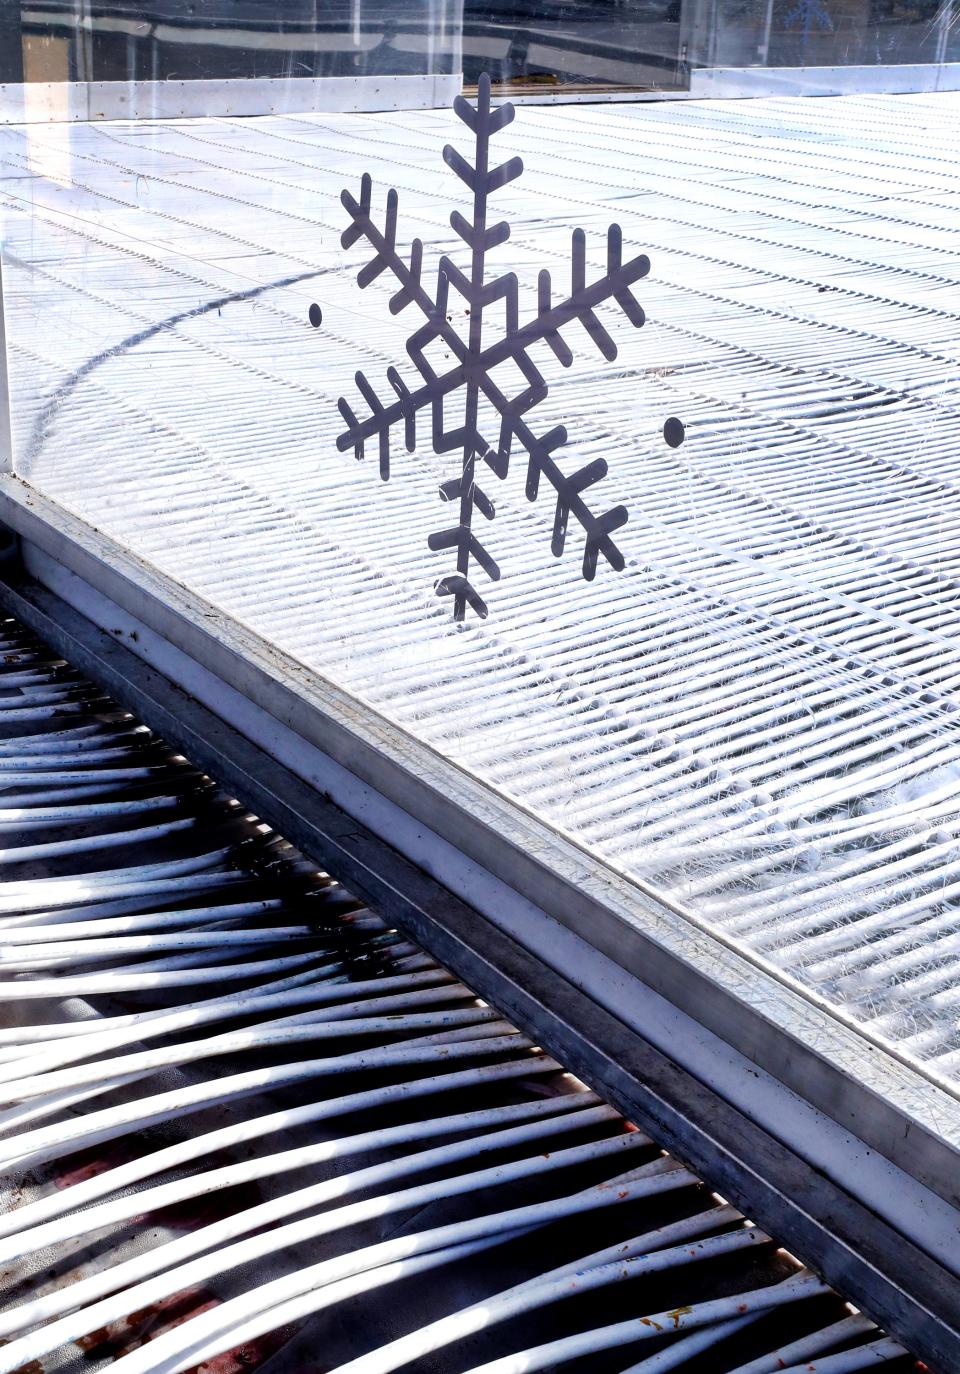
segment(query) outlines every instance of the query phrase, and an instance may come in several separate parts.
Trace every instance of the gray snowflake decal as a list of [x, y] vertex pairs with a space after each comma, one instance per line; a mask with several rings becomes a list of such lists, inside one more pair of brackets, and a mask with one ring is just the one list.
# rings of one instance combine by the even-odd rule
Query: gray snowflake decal
[[[500, 569], [474, 529], [474, 513], [492, 521], [495, 507], [478, 482], [478, 464], [486, 465], [500, 480], [507, 477], [515, 440], [526, 454], [526, 497], [535, 502], [545, 481], [557, 496], [551, 550], [557, 558], [563, 554], [571, 515], [584, 532], [583, 577], [593, 580], [600, 555], [618, 572], [625, 560], [612, 536], [629, 518], [624, 505], [595, 514], [584, 498], [607, 474], [607, 463], [599, 458], [567, 476], [556, 459], [568, 436], [562, 425], [538, 434], [529, 415], [549, 391], [529, 352], [542, 340], [565, 367], [574, 359], [562, 332], [577, 319], [606, 359], [616, 358], [616, 346], [594, 312], [599, 304], [613, 300], [635, 328], [644, 324], [644, 312], [629, 289], [650, 270], [645, 254], [622, 262], [622, 233], [617, 224], [608, 226], [606, 273], [588, 284], [584, 230], [573, 230], [570, 293], [554, 305], [549, 271], [539, 272], [537, 314], [520, 325], [518, 277], [511, 272], [487, 281], [487, 253], [508, 240], [511, 227], [504, 221], [490, 223], [489, 198], [521, 175], [524, 166], [518, 156], [492, 168], [489, 161], [490, 138], [512, 122], [515, 112], [510, 103], [491, 108], [489, 76], [480, 78], [476, 107], [460, 96], [453, 109], [476, 137], [473, 163], [447, 144], [443, 159], [474, 195], [470, 221], [454, 209], [449, 221], [472, 255], [466, 273], [445, 255], [440, 261], [433, 296], [422, 283], [423, 243], [413, 240], [408, 263], [396, 249], [398, 198], [395, 188], [388, 192], [382, 229], [371, 218], [372, 184], [369, 174], [362, 177], [359, 202], [345, 189], [340, 197], [352, 221], [340, 240], [346, 250], [363, 237], [374, 251], [356, 277], [361, 290], [388, 271], [399, 285], [388, 306], [394, 315], [415, 304], [425, 321], [408, 339], [407, 351], [419, 374], [419, 385], [410, 389], [393, 366], [386, 373], [394, 397], [384, 405], [363, 371], [354, 380], [369, 413], [360, 420], [344, 397], [337, 404], [348, 428], [336, 440], [341, 452], [353, 448], [360, 460], [367, 439], [378, 439], [380, 477], [390, 478], [391, 430], [402, 422], [407, 452], [415, 450], [417, 414], [430, 407], [433, 450], [438, 454], [462, 450], [461, 475], [441, 485], [441, 498], [458, 504], [459, 522], [428, 536], [432, 551], [456, 551], [456, 570], [437, 581], [436, 593], [453, 599], [453, 618], [463, 621], [467, 606], [484, 618], [488, 608], [473, 583], [473, 564], [496, 582]], [[524, 383], [516, 394], [506, 395], [491, 374], [507, 360], [517, 365]], [[484, 311], [502, 300], [507, 325], [492, 343], [484, 340]], [[500, 420], [495, 447], [479, 432], [479, 398], [484, 397]], [[468, 305], [469, 328], [465, 339], [448, 316], [451, 287]], [[439, 340], [450, 352], [454, 365], [438, 374], [425, 354]], [[463, 392], [457, 426], [447, 428], [447, 400]]]

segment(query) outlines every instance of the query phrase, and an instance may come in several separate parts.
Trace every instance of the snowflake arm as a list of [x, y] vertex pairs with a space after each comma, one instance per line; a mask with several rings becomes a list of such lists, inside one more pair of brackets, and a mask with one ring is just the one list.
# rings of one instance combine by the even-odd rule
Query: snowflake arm
[[[570, 296], [552, 307], [548, 307], [517, 330], [484, 349], [471, 365], [466, 359], [466, 351], [456, 330], [436, 309], [425, 290], [405, 286], [409, 270], [398, 254], [395, 263], [386, 263], [405, 287], [392, 300], [409, 293], [428, 317], [428, 324], [412, 336], [407, 347], [425, 382], [412, 392], [404, 388], [397, 401], [390, 405], [371, 404], [367, 392], [373, 390], [363, 373], [356, 373], [357, 386], [371, 410], [365, 420], [359, 420], [343, 397], [338, 406], [349, 428], [336, 438], [339, 451], [360, 447], [366, 439], [390, 429], [400, 419], [408, 420], [425, 407], [460, 388], [468, 380], [468, 368], [485, 374], [507, 359], [519, 363], [531, 345], [544, 338], [564, 366], [569, 366], [574, 357], [558, 331], [575, 319], [581, 319], [609, 361], [617, 357], [615, 346], [593, 312], [593, 307], [613, 297], [637, 328], [644, 323], [643, 311], [627, 288], [649, 272], [649, 260], [644, 254], [593, 282], [580, 299]], [[434, 373], [422, 351], [436, 337], [464, 359], [442, 374]], [[381, 253], [382, 235], [372, 223], [361, 231]], [[539, 274], [549, 293], [549, 272]], [[608, 234], [619, 238], [619, 226], [611, 225]], [[574, 240], [583, 235], [583, 230], [574, 230]], [[623, 300], [629, 301], [630, 314]], [[350, 193], [344, 192], [344, 204]]]

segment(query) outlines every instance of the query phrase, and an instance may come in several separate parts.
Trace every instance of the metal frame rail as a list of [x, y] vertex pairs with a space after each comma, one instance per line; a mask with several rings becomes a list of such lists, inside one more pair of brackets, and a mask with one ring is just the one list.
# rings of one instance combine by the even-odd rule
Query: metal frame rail
[[[554, 848], [531, 827], [526, 852], [499, 827], [495, 808], [473, 782], [389, 731], [378, 742], [362, 706], [329, 695], [329, 710], [318, 708], [306, 673], [13, 478], [0, 478], [0, 517], [9, 529], [0, 603], [390, 921], [398, 925], [530, 1036], [720, 1191], [936, 1370], [960, 1370], [960, 1207], [955, 1128], [958, 1104], [946, 1089], [927, 1080], [707, 934], [685, 927], [684, 950], [670, 949], [669, 930], [684, 918], [637, 890], [633, 921], [625, 919], [585, 858], [563, 871], [571, 846]], [[423, 780], [427, 762], [441, 781], [431, 789]]]

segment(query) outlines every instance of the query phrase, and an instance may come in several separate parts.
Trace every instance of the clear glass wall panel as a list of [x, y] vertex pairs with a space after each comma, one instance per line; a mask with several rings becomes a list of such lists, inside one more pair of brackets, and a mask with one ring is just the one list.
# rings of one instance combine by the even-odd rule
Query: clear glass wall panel
[[943, 7], [938, 0], [775, 0], [771, 16], [768, 64], [780, 66], [812, 66], [926, 63], [939, 60], [939, 21]]
[[645, 90], [681, 88], [687, 83], [690, 67], [820, 67], [938, 63], [956, 59], [956, 0], [585, 0], [584, 4], [565, 0], [466, 0], [464, 16], [464, 74], [470, 83], [486, 70], [499, 85], [516, 93], [553, 92], [560, 95], [603, 88]]
[[463, 57], [465, 81], [475, 84], [481, 72], [487, 72], [498, 86], [516, 93], [530, 92], [566, 94], [600, 88], [647, 89], [673, 88], [684, 84], [685, 74], [682, 57], [681, 0], [547, 0], [465, 0]]
[[957, 59], [957, 0], [581, 0], [457, 0], [280, 0], [154, 0], [148, 7], [129, 0], [0, 0], [0, 82], [124, 82], [422, 75], [446, 75], [462, 69], [468, 86], [486, 71], [498, 87], [511, 93], [568, 96], [613, 91], [677, 91], [687, 88], [691, 68], [796, 67], [938, 63]]
[[956, 27], [956, 0], [712, 0], [705, 4], [686, 0], [691, 20], [690, 60], [698, 67], [822, 67], [938, 63], [947, 59], [949, 36]]
[[960, 61], [960, 4], [953, 0], [953, 5], [942, 12], [938, 22], [938, 26], [941, 36], [941, 48], [944, 60], [950, 62]]
[[223, 0], [152, 0], [148, 5], [122, 0], [24, 0], [0, 0], [5, 37], [0, 81], [166, 81], [378, 75], [445, 74], [459, 69], [459, 17], [440, 0], [404, 0], [403, 6], [381, 0]]
[[[476, 409], [478, 499], [466, 571], [476, 597], [455, 620], [464, 452], [456, 434], [471, 406], [457, 360], [476, 326], [490, 346], [505, 338], [507, 285], [476, 306], [451, 270], [449, 291], [401, 305], [398, 259], [361, 290], [356, 277], [373, 250], [342, 242], [345, 186], [362, 221], [360, 172], [373, 173], [372, 222], [384, 226], [389, 186], [399, 189], [397, 246], [405, 265], [423, 242], [421, 289], [434, 294], [442, 256], [466, 271], [471, 260], [450, 213], [472, 214], [472, 196], [442, 158], [446, 142], [471, 155], [471, 132], [447, 111], [0, 129], [0, 202], [18, 471], [38, 488], [605, 861], [649, 885], [943, 1075], [960, 1078], [960, 610], [960, 347], [959, 95], [940, 96], [528, 106], [493, 141], [498, 164], [521, 152], [526, 168], [491, 199], [490, 222], [512, 226], [487, 253], [486, 280], [517, 273], [520, 321], [540, 318], [548, 269], [554, 304], [580, 279], [577, 225], [585, 230], [583, 278], [601, 282], [620, 253], [606, 226], [622, 225], [624, 263], [647, 252], [652, 269], [631, 286], [647, 324], [602, 290], [594, 312], [618, 354], [608, 362], [576, 319], [556, 322], [573, 358], [544, 334], [528, 353], [535, 374], [496, 354]], [[453, 378], [435, 431], [428, 409], [408, 431], [405, 403], [432, 371]], [[388, 450], [372, 434], [358, 462], [347, 425], [370, 416], [373, 396], [398, 422]], [[608, 513], [614, 548], [598, 543], [591, 581], [590, 519]], [[580, 484], [569, 496], [557, 525], [557, 469]], [[545, 446], [531, 481], [529, 442]]]

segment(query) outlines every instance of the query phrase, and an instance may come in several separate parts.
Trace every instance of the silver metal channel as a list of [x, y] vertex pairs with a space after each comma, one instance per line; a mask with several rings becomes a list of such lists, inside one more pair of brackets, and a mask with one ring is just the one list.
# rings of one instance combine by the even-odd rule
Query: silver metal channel
[[0, 517], [20, 538], [20, 563], [3, 595], [8, 608], [82, 670], [437, 958], [535, 1040], [758, 1221], [935, 1369], [960, 1369], [960, 1303], [957, 1146], [960, 1130], [956, 1097], [754, 962], [641, 889], [605, 872], [576, 847], [492, 796], [479, 784], [163, 577], [18, 481], [5, 477], [0, 494]]

